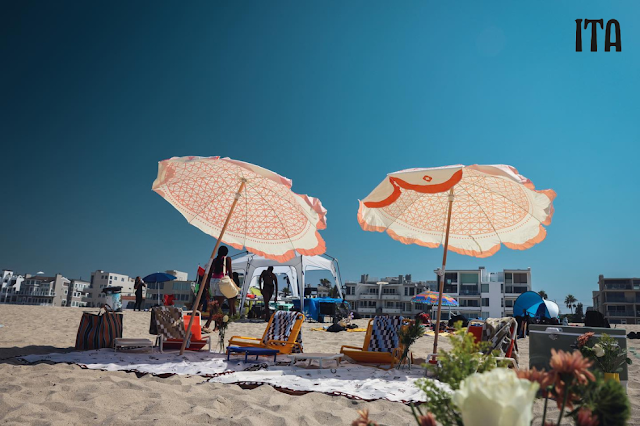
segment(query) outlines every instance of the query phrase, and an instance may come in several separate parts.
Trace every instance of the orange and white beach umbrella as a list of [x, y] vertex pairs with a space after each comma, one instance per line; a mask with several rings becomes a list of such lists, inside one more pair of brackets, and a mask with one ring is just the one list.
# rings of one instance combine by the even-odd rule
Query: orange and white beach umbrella
[[[325, 243], [318, 231], [326, 228], [326, 211], [318, 199], [294, 193], [291, 189], [292, 181], [264, 168], [245, 162], [219, 157], [176, 157], [159, 162], [158, 175], [151, 188], [168, 201], [193, 225], [218, 239], [210, 258], [215, 257], [219, 244], [223, 242], [237, 249], [245, 248], [252, 253], [280, 262], [285, 262], [293, 258], [297, 253], [310, 256], [323, 254], [326, 250]], [[207, 267], [205, 284], [200, 287], [193, 306], [198, 306], [204, 289], [210, 276], [211, 260]], [[183, 353], [189, 336], [182, 344], [181, 354]], [[193, 315], [187, 329], [189, 335], [193, 321]]]
[[[189, 223], [218, 239], [228, 218], [229, 219], [221, 242], [240, 250], [244, 248], [253, 253], [280, 262], [285, 262], [293, 258], [297, 253], [310, 256], [322, 254], [326, 251], [325, 243], [318, 231], [326, 228], [326, 211], [318, 199], [294, 193], [291, 189], [292, 181], [271, 171], [249, 163], [220, 157], [176, 157], [159, 162], [158, 176], [151, 189], [164, 198], [184, 216]], [[237, 199], [235, 207], [231, 212], [231, 207]]]
[[[505, 165], [455, 165], [436, 168], [411, 169], [390, 173], [359, 205], [358, 220], [362, 228], [367, 231], [385, 232], [395, 239], [405, 244], [414, 244], [434, 248], [444, 245], [443, 265], [440, 274], [444, 276], [447, 251], [477, 257], [487, 257], [496, 253], [502, 245], [512, 249], [521, 250], [527, 249], [544, 240], [546, 233], [544, 226], [551, 223], [553, 212], [552, 202], [557, 194], [552, 190], [536, 190], [532, 182], [518, 173], [515, 168]], [[440, 299], [442, 295], [444, 279], [440, 279]], [[437, 352], [437, 326], [433, 353]], [[441, 305], [439, 303], [437, 318], [439, 322]]]

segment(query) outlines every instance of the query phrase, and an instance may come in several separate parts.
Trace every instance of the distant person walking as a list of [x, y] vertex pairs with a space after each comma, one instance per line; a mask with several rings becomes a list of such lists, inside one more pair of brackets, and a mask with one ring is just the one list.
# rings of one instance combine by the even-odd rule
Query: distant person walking
[[136, 301], [134, 307], [134, 312], [137, 308], [139, 312], [140, 311], [144, 301], [143, 292], [143, 288], [147, 286], [146, 285], [142, 279], [138, 276], [139, 277], [136, 277], [134, 286]]
[[274, 293], [275, 295], [274, 303], [275, 301], [277, 304], [278, 287], [277, 277], [273, 272], [273, 266], [269, 266], [266, 270], [262, 272], [259, 278], [259, 282], [260, 290], [262, 294], [265, 306], [265, 320], [269, 321], [270, 313], [269, 303]]
[[[210, 276], [209, 285], [210, 293], [214, 301], [217, 302], [221, 310], [225, 299], [224, 295], [220, 290], [219, 285], [220, 281], [225, 275], [232, 276], [232, 265], [231, 258], [227, 257], [228, 249], [226, 246], [221, 246], [218, 250], [217, 257], [214, 259], [209, 272]], [[206, 323], [204, 328], [208, 330], [212, 320], [214, 311], [212, 310], [209, 318]]]

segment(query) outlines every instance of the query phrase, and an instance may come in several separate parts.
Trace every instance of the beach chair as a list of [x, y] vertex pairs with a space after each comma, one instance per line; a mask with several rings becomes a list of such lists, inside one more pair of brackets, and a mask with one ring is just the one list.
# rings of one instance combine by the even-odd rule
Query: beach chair
[[[499, 351], [500, 355], [495, 357], [496, 361], [507, 361], [514, 369], [518, 369], [518, 363], [519, 359], [516, 341], [517, 335], [517, 322], [515, 318], [509, 317], [504, 318], [490, 318], [484, 321], [482, 326], [481, 341], [486, 341], [491, 344], [487, 352]], [[478, 342], [477, 334], [473, 333]]]
[[[158, 336], [160, 349], [180, 349], [183, 342], [186, 337], [186, 327], [190, 320], [192, 312], [188, 311], [183, 312], [180, 308], [172, 306], [156, 306], [151, 309], [151, 317], [150, 334], [154, 334]], [[200, 313], [197, 313], [192, 326], [190, 340], [186, 348], [187, 350], [198, 351], [208, 344], [211, 352], [211, 340], [210, 336], [202, 336], [201, 329], [201, 318]]]
[[229, 339], [228, 346], [254, 347], [261, 348], [276, 349], [282, 354], [301, 353], [303, 352], [301, 328], [305, 318], [302, 313], [291, 311], [276, 311], [270, 318], [262, 338], [258, 338], [241, 336], [234, 336]]
[[[363, 345], [362, 347], [343, 345], [339, 351], [353, 360], [357, 363], [388, 364], [392, 367], [399, 362], [404, 348], [400, 343], [398, 333], [401, 327], [407, 326], [410, 322], [402, 317], [395, 317], [377, 316], [369, 321]], [[408, 354], [412, 358], [413, 354]]]

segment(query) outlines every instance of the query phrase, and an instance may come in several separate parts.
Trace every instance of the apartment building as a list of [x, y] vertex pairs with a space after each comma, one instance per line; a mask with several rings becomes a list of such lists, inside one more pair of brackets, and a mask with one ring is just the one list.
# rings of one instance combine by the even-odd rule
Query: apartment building
[[514, 315], [513, 306], [519, 295], [531, 289], [531, 269], [508, 269], [498, 272], [489, 272], [484, 267], [480, 267], [476, 270], [447, 270], [445, 274], [444, 292], [459, 301], [458, 313], [467, 318], [496, 318]]
[[[442, 318], [446, 320], [453, 314], [459, 314], [468, 318], [493, 318], [513, 315], [513, 304], [519, 295], [531, 289], [531, 269], [506, 269], [500, 272], [488, 272], [483, 266], [475, 270], [447, 270], [444, 277], [444, 292], [458, 300], [460, 306], [450, 309], [446, 308], [442, 309]], [[410, 316], [430, 309], [429, 307], [418, 303], [411, 303], [412, 297], [426, 290], [438, 291], [441, 276], [436, 273], [436, 281], [412, 282], [411, 275], [384, 278], [382, 280], [363, 274], [360, 283], [346, 281], [345, 286], [345, 299], [350, 302], [355, 311], [364, 317], [370, 317], [382, 314]]]
[[20, 290], [21, 285], [25, 278], [23, 276], [15, 274], [12, 270], [3, 269], [2, 274], [2, 278], [0, 290], [0, 303], [8, 303], [9, 295], [14, 293]]
[[39, 275], [33, 276], [27, 275], [18, 285], [11, 286], [10, 291], [5, 294], [3, 299], [4, 303], [13, 304], [31, 305], [52, 306], [65, 306], [67, 296], [65, 291], [71, 281], [59, 274], [54, 275], [56, 276], [48, 277]]
[[361, 282], [346, 281], [345, 286], [344, 298], [351, 304], [353, 310], [365, 318], [370, 318], [374, 316], [384, 314], [393, 315], [412, 316], [423, 311], [424, 307], [419, 304], [411, 303], [411, 298], [423, 291], [435, 287], [436, 282], [411, 282], [411, 275], [392, 277], [386, 277], [381, 280], [366, 274], [361, 276]]
[[77, 279], [72, 279], [64, 291], [66, 295], [67, 299], [62, 301], [62, 306], [75, 307], [86, 307], [90, 302], [90, 283], [88, 282]]
[[601, 312], [610, 324], [640, 324], [640, 278], [606, 278], [600, 274], [598, 284], [599, 290], [593, 292], [593, 309]]
[[102, 270], [97, 270], [91, 273], [91, 281], [88, 289], [88, 293], [85, 297], [86, 306], [93, 307], [100, 307], [104, 304], [105, 296], [102, 292], [105, 287], [122, 287], [121, 292], [122, 296], [129, 295], [127, 296], [134, 295], [134, 279], [122, 274], [110, 272], [106, 272]]

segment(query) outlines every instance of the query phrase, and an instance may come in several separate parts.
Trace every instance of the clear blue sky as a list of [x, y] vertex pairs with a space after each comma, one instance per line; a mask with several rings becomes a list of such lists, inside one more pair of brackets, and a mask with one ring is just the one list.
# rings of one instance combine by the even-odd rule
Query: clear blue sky
[[[171, 268], [193, 273], [206, 259], [216, 241], [188, 224], [168, 203], [150, 190], [160, 159], [188, 155], [220, 155], [255, 163], [293, 179], [295, 191], [319, 197], [328, 210], [328, 229], [322, 232], [331, 255], [339, 259], [344, 279], [358, 279], [362, 273], [381, 276], [411, 273], [415, 279], [435, 279], [432, 271], [440, 265], [443, 251], [399, 244], [385, 234], [363, 232], [356, 221], [358, 202], [390, 172], [410, 167], [425, 167], [461, 163], [511, 163], [539, 187], [557, 190], [556, 213], [545, 242], [523, 253], [503, 248], [492, 258], [480, 259], [450, 254], [450, 268], [532, 268], [534, 291], [543, 289], [555, 300], [571, 293], [588, 306], [599, 276], [640, 276], [637, 254], [640, 194], [638, 190], [640, 37], [638, 1], [554, 1], [310, 1], [174, 2], [29, 2], [14, 0], [0, 4], [0, 137], [3, 159], [0, 266], [22, 273], [46, 272], [86, 278], [97, 268], [136, 276]], [[604, 31], [599, 30], [598, 53], [589, 52], [590, 30], [583, 31], [584, 53], [574, 52], [576, 18], [618, 19], [622, 30], [622, 52], [604, 53]]]

